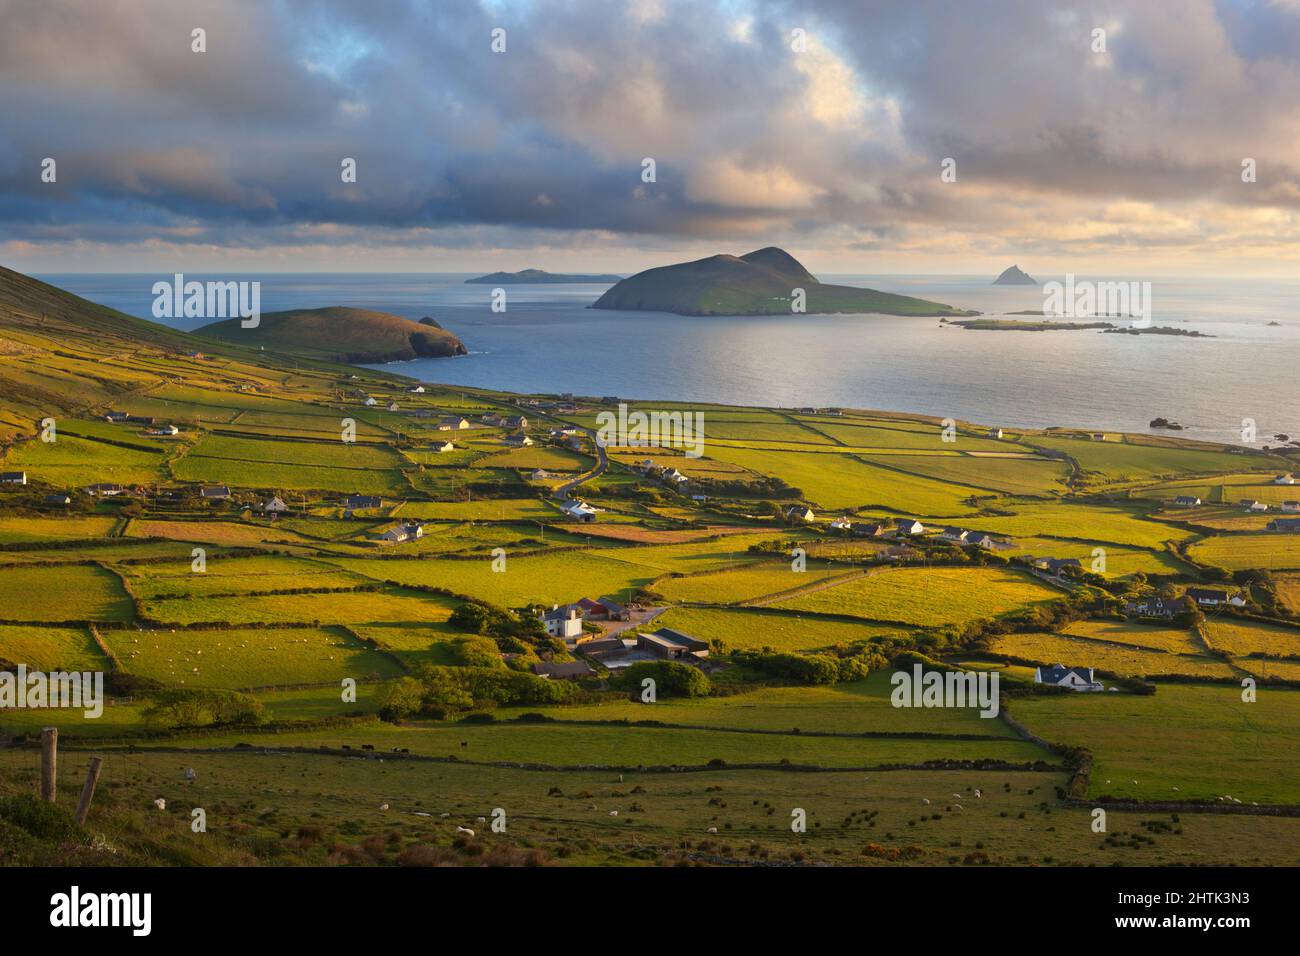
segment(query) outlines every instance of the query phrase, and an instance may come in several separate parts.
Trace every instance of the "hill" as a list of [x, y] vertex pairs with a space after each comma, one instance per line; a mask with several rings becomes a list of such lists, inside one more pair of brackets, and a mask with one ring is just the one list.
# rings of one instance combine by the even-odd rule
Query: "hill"
[[623, 277], [613, 274], [555, 274], [536, 269], [525, 269], [515, 273], [497, 272], [466, 280], [466, 284], [491, 284], [495, 285], [514, 284], [566, 284], [589, 283], [616, 283]]
[[350, 307], [328, 307], [263, 313], [259, 326], [249, 329], [243, 328], [237, 318], [213, 323], [198, 329], [196, 334], [228, 342], [289, 354], [350, 363], [380, 363], [427, 357], [441, 357], [467, 354], [465, 347], [458, 337], [438, 326], [432, 319], [418, 323], [390, 313]]
[[1013, 265], [1002, 272], [993, 284], [998, 285], [1039, 285], [1038, 281], [1034, 279], [1026, 273], [1020, 269], [1017, 265]]
[[650, 269], [620, 281], [591, 306], [596, 309], [658, 311], [687, 315], [748, 315], [791, 314], [793, 289], [803, 289], [806, 295], [805, 313], [872, 313], [915, 316], [948, 316], [973, 314], [941, 303], [868, 289], [821, 283], [785, 250], [769, 246], [743, 256], [717, 255], [700, 260]]

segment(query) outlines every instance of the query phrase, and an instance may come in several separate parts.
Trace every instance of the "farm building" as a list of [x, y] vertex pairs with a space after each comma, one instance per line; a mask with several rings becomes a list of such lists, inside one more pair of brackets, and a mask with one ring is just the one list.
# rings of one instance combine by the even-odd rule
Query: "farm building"
[[853, 524], [852, 533], [856, 537], [876, 538], [884, 536], [888, 531], [886, 526], [876, 523], [870, 523], [862, 524]]
[[1283, 513], [1300, 513], [1300, 501], [1293, 500], [1283, 501], [1280, 507]]
[[996, 427], [988, 429], [988, 437], [992, 439], [1001, 440], [1004, 435], [1003, 429]]
[[124, 489], [121, 485], [114, 483], [98, 483], [88, 486], [85, 490], [90, 496], [107, 497], [119, 495], [124, 493]]
[[378, 496], [373, 496], [354, 494], [343, 497], [342, 502], [343, 507], [350, 510], [363, 509], [370, 509], [382, 507], [382, 498]]
[[442, 442], [434, 442], [431, 448], [438, 453], [447, 453], [455, 450], [455, 445], [449, 441]]
[[500, 423], [503, 427], [511, 429], [526, 429], [528, 425], [528, 419], [524, 416], [509, 416], [502, 419]]
[[379, 541], [389, 543], [400, 543], [421, 538], [424, 534], [423, 525], [418, 522], [403, 522], [385, 530], [376, 536]]
[[602, 598], [595, 600], [583, 597], [577, 604], [587, 619], [591, 620], [624, 621], [629, 619], [628, 609], [622, 605], [607, 598]]
[[65, 494], [53, 494], [44, 497], [43, 502], [46, 506], [65, 507], [71, 504], [72, 500], [71, 497]]
[[421, 385], [416, 385], [407, 389], [407, 392], [411, 394], [421, 394], [425, 393], [425, 388]]
[[470, 422], [465, 418], [458, 416], [448, 416], [440, 419], [438, 426], [439, 430], [461, 430], [470, 428]]
[[965, 529], [954, 527], [946, 527], [938, 533], [938, 539], [956, 543], [964, 543], [967, 539], [971, 532]]
[[811, 522], [815, 520], [815, 514], [812, 509], [801, 505], [795, 505], [786, 509], [784, 516], [788, 521]]
[[1035, 669], [1035, 683], [1039, 683], [1068, 688], [1075, 691], [1103, 691], [1104, 686], [1093, 678], [1094, 668], [1068, 667], [1062, 664], [1056, 664], [1050, 667], [1039, 667]]
[[853, 522], [848, 516], [843, 516], [831, 522], [830, 527], [833, 531], [848, 532], [852, 530]]
[[178, 435], [179, 431], [178, 427], [174, 425], [165, 425], [156, 427], [145, 429], [145, 435], [169, 437]]
[[1082, 566], [1080, 560], [1076, 558], [1059, 559], [1055, 558], [1037, 558], [1033, 560], [1033, 567], [1058, 576], [1062, 571], [1072, 568], [1081, 570]]
[[1294, 485], [1296, 480], [1293, 474], [1288, 472], [1277, 476], [1273, 480], [1273, 484], [1278, 485]]
[[1274, 519], [1268, 523], [1267, 530], [1274, 532], [1300, 533], [1300, 519]]
[[25, 471], [8, 471], [6, 472], [0, 472], [0, 483], [26, 485], [27, 483], [27, 476]]
[[274, 496], [272, 498], [260, 501], [256, 505], [256, 510], [266, 513], [283, 513], [289, 510], [288, 506], [280, 497]]
[[896, 533], [902, 535], [919, 535], [925, 532], [925, 526], [918, 520], [914, 519], [896, 519], [894, 525]]
[[216, 486], [203, 486], [200, 491], [200, 497], [205, 500], [228, 500], [231, 496], [228, 486], [218, 485]]
[[378, 405], [378, 401], [372, 397], [367, 397], [364, 404], [367, 406], [374, 406]]
[[709, 651], [708, 643], [668, 628], [661, 628], [651, 634], [641, 634], [637, 636], [637, 647], [663, 659], [692, 661], [707, 658]]
[[1254, 499], [1253, 501], [1243, 502], [1247, 511], [1259, 513], [1266, 512], [1269, 508], [1268, 504]]
[[1174, 498], [1174, 504], [1179, 507], [1187, 508], [1200, 506], [1203, 502], [1199, 497], [1182, 495]]
[[542, 662], [532, 665], [532, 670], [535, 675], [546, 678], [557, 679], [574, 679], [590, 676], [594, 673], [586, 662], [578, 661], [576, 662]]
[[526, 435], [521, 432], [506, 436], [503, 440], [504, 444], [513, 447], [526, 447], [534, 445], [534, 441]]

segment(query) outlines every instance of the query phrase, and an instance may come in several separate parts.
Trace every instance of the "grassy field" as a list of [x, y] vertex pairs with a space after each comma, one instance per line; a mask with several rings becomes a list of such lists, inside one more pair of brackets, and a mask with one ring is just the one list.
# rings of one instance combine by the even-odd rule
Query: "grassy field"
[[23, 621], [96, 621], [115, 622], [129, 620], [133, 613], [133, 606], [119, 579], [107, 569], [89, 565], [66, 565], [57, 567], [7, 567], [0, 574], [0, 603], [5, 619]]
[[41, 627], [0, 625], [0, 658], [16, 664], [24, 664], [31, 670], [49, 671], [54, 670], [103, 671], [109, 667], [108, 661], [86, 628]]
[[1088, 620], [1073, 622], [1062, 629], [1061, 633], [1065, 635], [1115, 643], [1179, 654], [1203, 654], [1206, 649], [1190, 630], [1113, 620]]
[[722, 640], [728, 648], [758, 650], [769, 647], [781, 652], [805, 652], [887, 638], [897, 638], [906, 634], [905, 630], [893, 626], [835, 620], [759, 609], [672, 608], [656, 619], [656, 624], [676, 629], [706, 641]]
[[1294, 534], [1265, 533], [1227, 535], [1205, 538], [1191, 545], [1188, 550], [1189, 556], [1196, 562], [1235, 570], [1251, 568], [1278, 569], [1300, 569], [1300, 535]]
[[1300, 766], [1295, 762], [1294, 729], [1300, 719], [1300, 691], [1262, 689], [1255, 704], [1242, 702], [1241, 687], [1163, 684], [1154, 695], [1078, 694], [1016, 700], [1011, 712], [1034, 732], [1054, 742], [1088, 747], [1095, 757], [1090, 794], [1151, 800], [1211, 799], [1228, 794], [1247, 803], [1300, 803]]
[[1288, 628], [1255, 621], [1224, 616], [1207, 616], [1204, 627], [1208, 642], [1215, 649], [1225, 651], [1235, 657], [1261, 653], [1270, 657], [1289, 657], [1300, 658], [1300, 628]]
[[989, 650], [993, 653], [1032, 661], [1049, 666], [1059, 663], [1074, 667], [1089, 667], [1127, 677], [1175, 675], [1228, 679], [1235, 673], [1226, 663], [1208, 656], [1158, 651], [1136, 646], [1119, 647], [1077, 637], [1045, 633], [1018, 633], [999, 636], [989, 642]]
[[801, 573], [793, 571], [790, 562], [779, 560], [737, 569], [662, 580], [655, 587], [656, 591], [673, 602], [729, 604], [796, 588], [806, 587], [846, 573], [843, 567], [819, 567], [814, 564]]
[[1005, 569], [936, 567], [924, 569], [883, 570], [814, 593], [778, 602], [774, 606], [791, 610], [843, 615], [922, 626], [957, 624], [998, 615], [1057, 599], [1061, 594], [1022, 573]]

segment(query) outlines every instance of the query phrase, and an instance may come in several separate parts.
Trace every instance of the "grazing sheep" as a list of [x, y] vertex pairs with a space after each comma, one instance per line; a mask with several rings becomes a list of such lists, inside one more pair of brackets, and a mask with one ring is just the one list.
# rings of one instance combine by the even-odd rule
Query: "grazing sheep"
[[982, 792], [980, 788], [974, 788], [974, 795], [977, 799], [982, 798]]
[[716, 834], [718, 831], [717, 827], [709, 827], [706, 831], [711, 834]]
[[440, 814], [440, 818], [441, 818], [445, 819], [450, 817], [450, 813], [448, 812], [444, 812]]
[[476, 832], [472, 829], [464, 827], [457, 825], [457, 833], [466, 835], [470, 837], [474, 837]]
[[481, 824], [486, 823], [486, 818], [482, 816], [476, 817], [476, 823]]
[[960, 812], [964, 812], [964, 807], [959, 804], [953, 804], [954, 809]]
[[952, 796], [956, 799], [961, 799], [962, 795], [958, 793], [953, 793]]
[[618, 816], [619, 811], [617, 810], [612, 810], [610, 811], [609, 812], [609, 816], [614, 817]]
[[927, 798], [922, 798], [922, 801], [923, 805], [930, 805], [931, 801]]
[[158, 810], [166, 810], [166, 803], [165, 799], [161, 798], [157, 798], [153, 801]]
[[389, 811], [389, 803], [384, 803], [379, 806], [379, 811]]
[[1171, 790], [1176, 792], [1180, 792], [1180, 788], [1176, 786], [1172, 786], [1174, 787], [1171, 787]]

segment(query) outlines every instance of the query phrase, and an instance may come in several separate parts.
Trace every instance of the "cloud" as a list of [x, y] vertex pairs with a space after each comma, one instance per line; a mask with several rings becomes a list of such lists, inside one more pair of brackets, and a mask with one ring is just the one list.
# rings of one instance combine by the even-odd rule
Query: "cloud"
[[[741, 240], [791, 238], [839, 263], [890, 250], [924, 259], [1023, 248], [1059, 258], [1177, 244], [1222, 255], [1296, 257], [1280, 239], [1300, 232], [1300, 113], [1291, 106], [1300, 81], [1300, 7], [1289, 2], [1242, 4], [1193, 0], [1159, 3], [922, 0], [672, 0], [546, 4], [405, 1], [374, 6], [345, 0], [139, 2], [135, 0], [0, 0], [0, 76], [0, 255], [22, 260], [41, 248], [94, 261], [110, 246], [170, 254], [280, 248], [295, 256], [416, 243], [426, 248], [709, 248]], [[40, 182], [42, 158], [58, 159], [58, 182]], [[957, 182], [939, 180], [944, 157], [957, 160]], [[207, 30], [207, 53], [191, 52], [193, 28]], [[357, 183], [341, 182], [342, 159], [356, 159]], [[1258, 162], [1258, 182], [1240, 181], [1245, 157]], [[657, 182], [641, 182], [642, 159], [656, 160]], [[493, 53], [490, 32], [505, 29], [508, 50]], [[796, 26], [810, 37], [804, 53], [790, 48]], [[1095, 27], [1106, 29], [1106, 53], [1091, 49]]]

